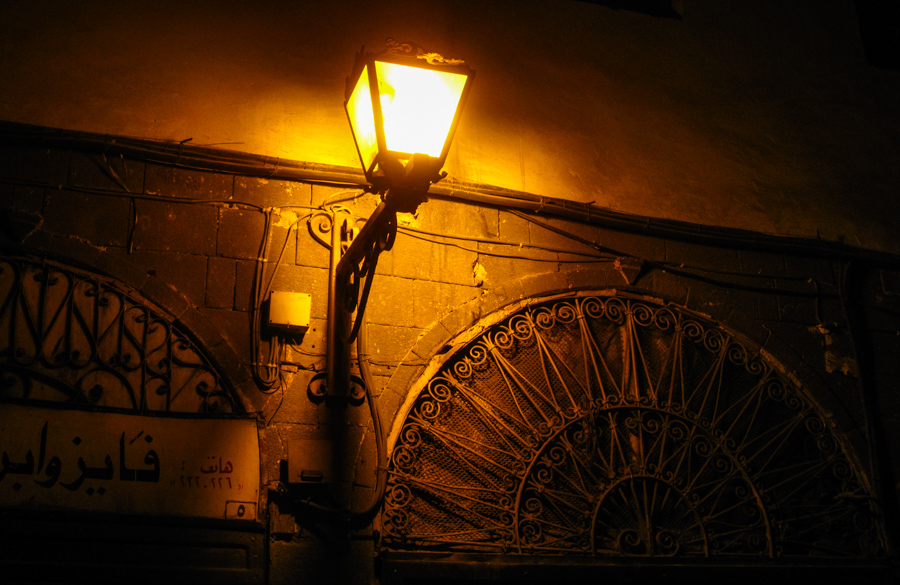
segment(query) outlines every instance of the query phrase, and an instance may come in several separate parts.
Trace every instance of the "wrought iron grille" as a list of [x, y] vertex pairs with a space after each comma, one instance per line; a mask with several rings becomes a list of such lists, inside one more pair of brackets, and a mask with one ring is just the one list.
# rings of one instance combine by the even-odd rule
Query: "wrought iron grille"
[[0, 260], [0, 397], [32, 401], [50, 401], [139, 411], [192, 412], [233, 412], [240, 406], [200, 350], [185, 333], [158, 312], [111, 282], [47, 262], [5, 258]]
[[805, 395], [764, 358], [723, 329], [674, 306], [618, 296], [558, 299], [524, 308], [484, 332], [447, 360], [414, 400], [395, 436], [383, 521], [384, 545], [389, 549], [443, 549], [510, 553], [638, 556], [883, 557], [883, 529], [864, 477], [829, 422]]

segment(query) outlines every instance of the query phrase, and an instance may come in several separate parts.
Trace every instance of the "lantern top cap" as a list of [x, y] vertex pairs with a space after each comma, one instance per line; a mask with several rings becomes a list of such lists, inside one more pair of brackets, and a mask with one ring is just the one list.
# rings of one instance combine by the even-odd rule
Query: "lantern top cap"
[[[447, 59], [438, 53], [426, 51], [423, 47], [411, 42], [401, 43], [389, 37], [385, 42], [386, 46], [385, 54], [407, 56], [422, 60], [431, 65], [436, 65], [459, 66], [464, 65], [466, 61], [459, 59]], [[415, 55], [412, 54], [415, 49]]]
[[418, 44], [411, 42], [400, 42], [389, 37], [385, 42], [385, 50], [375, 53], [366, 52], [364, 46], [357, 56], [357, 69], [361, 70], [365, 63], [371, 60], [388, 61], [428, 68], [453, 68], [470, 75], [473, 73], [464, 60], [447, 58], [436, 52], [428, 51]]

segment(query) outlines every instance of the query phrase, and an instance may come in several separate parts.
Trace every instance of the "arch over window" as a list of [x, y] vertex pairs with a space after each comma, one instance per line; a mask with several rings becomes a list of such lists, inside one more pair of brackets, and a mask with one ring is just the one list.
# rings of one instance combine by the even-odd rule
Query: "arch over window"
[[479, 333], [416, 386], [394, 428], [383, 524], [384, 546], [396, 550], [431, 550], [622, 557], [787, 557], [878, 558], [885, 554], [882, 522], [876, 512], [869, 483], [845, 441], [803, 388], [781, 373], [772, 360], [720, 326], [679, 307], [623, 294], [596, 293], [532, 302]]
[[120, 283], [45, 260], [5, 257], [0, 259], [0, 398], [31, 402], [59, 402], [96, 408], [146, 412], [220, 413], [244, 412], [242, 401], [216, 371], [198, 344], [194, 343], [187, 332], [137, 294]]

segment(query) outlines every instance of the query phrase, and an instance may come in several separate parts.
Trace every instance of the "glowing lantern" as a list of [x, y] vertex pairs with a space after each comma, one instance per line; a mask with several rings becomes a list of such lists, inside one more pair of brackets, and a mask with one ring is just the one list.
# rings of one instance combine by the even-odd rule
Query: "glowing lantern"
[[409, 183], [416, 183], [420, 188], [441, 179], [440, 170], [447, 155], [474, 72], [460, 61], [446, 59], [434, 53], [425, 53], [419, 48], [413, 54], [413, 45], [389, 41], [385, 53], [373, 54], [363, 52], [358, 55], [354, 75], [348, 79], [345, 106], [363, 169], [367, 179], [375, 191], [410, 187]]

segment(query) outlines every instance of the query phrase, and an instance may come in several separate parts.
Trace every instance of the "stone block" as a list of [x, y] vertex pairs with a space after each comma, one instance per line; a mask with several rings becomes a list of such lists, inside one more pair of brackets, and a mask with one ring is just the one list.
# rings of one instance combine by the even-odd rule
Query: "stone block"
[[721, 248], [671, 240], [666, 240], [666, 262], [673, 266], [673, 270], [682, 270], [699, 276], [708, 280], [728, 283], [747, 284], [749, 279], [741, 275], [741, 265], [737, 250]]
[[482, 283], [485, 287], [490, 288], [502, 283], [517, 279], [530, 274], [541, 274], [559, 268], [558, 255], [552, 252], [530, 248], [495, 244], [478, 243], [476, 248], [480, 251], [477, 260], [477, 266], [470, 267], [469, 271], [473, 276], [471, 284]]
[[49, 194], [43, 214], [43, 229], [51, 233], [80, 238], [97, 246], [110, 246], [125, 247], [128, 241], [128, 234], [131, 221], [131, 202], [125, 198], [88, 194], [66, 191], [54, 191]]
[[655, 270], [650, 275], [650, 282], [649, 286], [651, 295], [683, 306], [688, 298], [690, 282], [683, 278], [662, 270]]
[[403, 403], [406, 389], [405, 387], [399, 389], [400, 391], [396, 392], [391, 389], [391, 383], [388, 381], [383, 384], [381, 393], [377, 396], [377, 405], [381, 416], [383, 428], [389, 433], [397, 414]]
[[732, 314], [739, 310], [739, 314], [746, 318], [748, 314], [754, 317], [757, 309], [756, 296], [752, 293], [736, 288], [718, 286], [694, 280], [690, 285], [690, 292], [686, 301], [686, 306], [691, 309], [710, 316], [721, 323], [727, 323], [732, 319]]
[[135, 263], [145, 268], [150, 275], [156, 277], [181, 294], [194, 306], [204, 306], [206, 295], [206, 278], [201, 276], [207, 274], [207, 256], [143, 250], [137, 250], [130, 255]]
[[109, 191], [126, 191], [132, 193], [141, 193], [143, 189], [145, 163], [126, 159], [120, 156], [107, 155], [105, 160], [103, 154], [76, 152], [72, 152], [69, 165], [68, 180], [68, 186]]
[[235, 176], [233, 197], [236, 202], [244, 202], [265, 207], [288, 207], [293, 205], [304, 206], [310, 206], [312, 189], [310, 184], [284, 180], [279, 180], [242, 176]]
[[[600, 252], [591, 244], [598, 244], [599, 230], [596, 226], [582, 222], [552, 217], [547, 218], [536, 215], [534, 222], [530, 222], [530, 244], [545, 246], [564, 251], [595, 254]], [[545, 225], [554, 229], [548, 229]]]
[[[391, 276], [379, 276], [374, 279], [366, 309], [366, 317], [369, 323], [375, 324], [394, 325], [404, 327], [417, 327], [417, 322], [415, 310], [416, 302], [416, 281], [406, 278], [399, 278]], [[327, 280], [325, 289], [327, 292]]]
[[107, 248], [102, 250], [96, 261], [96, 268], [102, 273], [107, 274], [129, 286], [136, 290], [141, 290], [149, 277], [147, 270], [143, 267], [133, 262], [126, 250], [119, 248]]
[[414, 326], [423, 329], [459, 307], [480, 296], [482, 292], [480, 288], [426, 281], [413, 281]]
[[59, 191], [58, 189], [52, 190], [46, 187], [36, 187], [24, 185], [18, 185], [14, 188], [10, 202], [10, 208], [31, 213], [43, 213], [44, 207], [50, 193]]
[[[330, 263], [330, 249], [324, 246], [310, 234], [310, 222], [302, 221], [296, 228], [294, 239], [295, 251], [293, 258], [298, 265], [310, 266], [324, 268], [328, 268]], [[384, 264], [386, 256], [388, 259], [391, 253], [388, 252], [379, 259], [379, 268]], [[330, 234], [325, 234], [325, 240], [329, 242]]]
[[[219, 372], [236, 387], [246, 389], [249, 384], [255, 387], [256, 383], [252, 378], [249, 364], [237, 357], [230, 343], [227, 340], [223, 339], [218, 343], [208, 349], [212, 361]], [[244, 393], [252, 400], [257, 397], [252, 393]]]
[[566, 280], [566, 287], [571, 290], [601, 290], [613, 287], [622, 287], [626, 284], [622, 276], [610, 266], [597, 265], [595, 266], [585, 266], [571, 267], [563, 273]]
[[261, 417], [267, 395], [260, 392], [256, 381], [253, 379], [248, 367], [243, 369], [247, 376], [244, 380], [233, 380], [234, 390], [237, 395], [236, 398], [242, 402], [244, 409], [249, 413], [254, 413]]
[[27, 248], [36, 251], [45, 251], [49, 249], [54, 238], [53, 234], [47, 232], [41, 229], [38, 229], [31, 232], [27, 235], [22, 243]]
[[[217, 255], [229, 258], [251, 259], [255, 260], [259, 256], [265, 227], [265, 215], [259, 211], [237, 208], [226, 208], [219, 209], [216, 250]], [[270, 247], [270, 257], [273, 260], [278, 258], [286, 234], [281, 237], [272, 237]], [[293, 256], [287, 256], [289, 262]]]
[[814, 325], [821, 322], [818, 299], [814, 298], [802, 296], [782, 295], [778, 295], [777, 299], [778, 301], [779, 315], [780, 320], [793, 323], [800, 323], [808, 325]]
[[177, 167], [146, 164], [144, 190], [146, 194], [167, 197], [213, 201], [224, 201], [232, 199], [233, 191], [234, 175], [228, 174], [193, 170]]
[[523, 298], [531, 298], [567, 292], [569, 289], [567, 276], [564, 272], [552, 271], [541, 274], [529, 275], [519, 279], [521, 284]]
[[775, 321], [779, 319], [778, 298], [775, 289], [775, 281], [769, 278], [758, 277], [753, 279], [752, 283], [755, 288], [768, 290], [771, 289], [772, 293], [760, 292], [756, 294], [757, 318], [764, 320]]
[[496, 295], [500, 306], [503, 307], [516, 302], [523, 298], [525, 295], [521, 279], [517, 279], [509, 281], [497, 286], [492, 287], [491, 292]]
[[180, 292], [171, 285], [160, 278], [151, 275], [146, 281], [140, 292], [167, 313], [175, 320], [181, 319], [188, 310], [195, 306]]
[[[338, 204], [351, 209], [362, 203], [364, 207], [373, 209], [378, 203], [379, 199], [377, 195], [364, 193], [363, 188], [350, 186], [344, 187], [330, 187], [322, 185], [312, 185], [311, 200], [310, 205], [314, 207], [322, 207], [324, 204], [329, 206]], [[369, 213], [364, 214], [364, 217], [368, 217]]]
[[653, 262], [664, 262], [666, 258], [666, 240], [659, 238], [603, 228], [598, 228], [597, 242], [602, 248], [617, 256], [622, 255]]
[[12, 204], [14, 191], [16, 186], [11, 183], [0, 182], [0, 210], [9, 210]]
[[450, 342], [455, 335], [446, 330], [442, 323], [438, 322], [420, 332], [419, 336], [411, 350], [414, 355], [411, 357], [418, 357], [423, 363], [427, 363], [434, 355], [442, 350], [446, 344]]
[[368, 349], [371, 361], [376, 364], [397, 366], [414, 346], [421, 332], [419, 328], [399, 327], [387, 325], [372, 324], [368, 326]]
[[64, 237], [60, 236], [53, 239], [50, 243], [48, 251], [51, 255], [71, 262], [89, 269], [94, 266], [102, 250], [98, 247], [75, 238]]
[[822, 337], [815, 331], [801, 325], [777, 322], [766, 324], [766, 328], [770, 334], [763, 347], [785, 366], [795, 374], [799, 374], [801, 370], [812, 368], [822, 370], [824, 363], [824, 349]]
[[741, 272], [750, 275], [758, 276], [770, 279], [785, 275], [784, 257], [778, 254], [752, 251], [740, 250], [738, 254]]
[[310, 372], [300, 371], [293, 375], [290, 385], [284, 391], [278, 390], [270, 398], [265, 411], [266, 420], [282, 426], [285, 422], [293, 426], [289, 427], [296, 430], [302, 429], [309, 430], [317, 423], [316, 405], [310, 401], [306, 389], [312, 376]]
[[189, 309], [182, 314], [181, 319], [182, 324], [189, 330], [210, 353], [228, 357], [230, 359], [219, 359], [218, 368], [227, 375], [240, 365], [236, 363], [233, 350], [223, 352], [223, 347], [217, 347], [226, 342], [221, 326], [217, 319], [218, 315], [210, 309], [201, 308], [197, 309]]
[[287, 350], [288, 360], [301, 363], [307, 367], [320, 366], [316, 369], [324, 369], [324, 362], [326, 347], [327, 323], [326, 319], [315, 318], [310, 320], [310, 326], [302, 337], [291, 340]]
[[252, 361], [250, 321], [245, 313], [224, 309], [204, 308], [199, 311], [217, 330], [220, 336], [227, 341], [236, 356], [244, 363], [248, 363]]
[[478, 257], [477, 248], [474, 242], [471, 246], [463, 244], [468, 249], [462, 249], [449, 243], [438, 243], [426, 240], [413, 233], [399, 233], [391, 252], [393, 265], [393, 276], [466, 285], [475, 285], [473, 268]]
[[69, 151], [35, 147], [9, 146], [0, 146], [0, 177], [8, 179], [61, 186], [66, 184], [69, 160]]
[[399, 366], [391, 377], [388, 386], [389, 392], [397, 394], [401, 398], [400, 405], [410, 388], [422, 374], [424, 370], [424, 366], [417, 363], [404, 363]]
[[236, 265], [235, 288], [234, 309], [240, 311], [247, 311], [251, 310], [253, 301], [254, 281], [254, 277], [256, 269], [256, 262], [248, 260], [237, 260]]
[[[474, 299], [473, 301], [462, 304], [446, 315], [440, 320], [440, 324], [449, 333], [449, 337], [452, 338], [463, 332], [478, 322], [482, 318], [481, 309], [481, 303]], [[425, 360], [430, 359], [431, 355], [419, 355]], [[425, 346], [422, 346], [423, 351]]]
[[134, 236], [135, 249], [170, 251], [185, 254], [196, 254], [210, 256], [215, 255], [218, 210], [215, 206], [185, 203], [153, 201], [136, 201], [137, 219]]
[[236, 271], [236, 261], [228, 258], [209, 257], [206, 278], [206, 284], [205, 307], [225, 309], [232, 309], [234, 305], [234, 298]]
[[367, 430], [363, 436], [354, 466], [354, 486], [360, 488], [368, 488], [360, 490], [354, 490], [354, 509], [360, 509], [371, 500], [376, 482], [377, 456], [374, 435], [371, 431]]
[[453, 200], [431, 199], [420, 206], [416, 214], [419, 229], [449, 235], [456, 235], [480, 238], [495, 238], [499, 237], [498, 224], [498, 210]]
[[817, 258], [808, 258], [797, 256], [784, 256], [785, 268], [785, 274], [789, 277], [799, 278], [799, 282], [804, 282], [811, 279], [817, 282], [821, 289], [826, 290], [837, 286], [836, 278], [840, 275], [836, 267], [828, 260]]
[[530, 222], [522, 217], [515, 215], [505, 211], [498, 211], [498, 239], [503, 242], [515, 244], [526, 244], [531, 243], [530, 232]]

